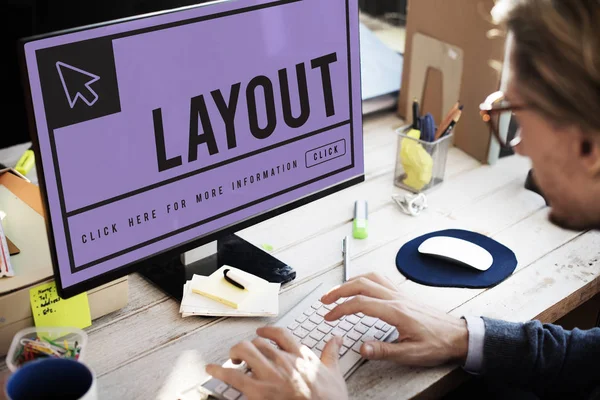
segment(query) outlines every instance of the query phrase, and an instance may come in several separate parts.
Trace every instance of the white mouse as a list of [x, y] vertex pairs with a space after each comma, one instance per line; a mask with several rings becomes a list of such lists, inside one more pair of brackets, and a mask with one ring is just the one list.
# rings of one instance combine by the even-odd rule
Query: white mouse
[[493, 263], [493, 257], [487, 250], [475, 244], [465, 240], [447, 236], [436, 236], [427, 239], [421, 243], [418, 249], [420, 253], [440, 258], [482, 271], [486, 271]]

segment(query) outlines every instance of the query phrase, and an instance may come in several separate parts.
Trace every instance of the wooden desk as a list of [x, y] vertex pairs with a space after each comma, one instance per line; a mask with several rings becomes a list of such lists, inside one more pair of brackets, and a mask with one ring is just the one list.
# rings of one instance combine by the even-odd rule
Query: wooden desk
[[[282, 289], [280, 300], [281, 315], [321, 281], [334, 286], [342, 281], [341, 239], [350, 232], [354, 200], [361, 198], [369, 202], [369, 238], [352, 243], [351, 275], [377, 270], [391, 277], [401, 289], [422, 301], [458, 316], [469, 313], [517, 321], [538, 318], [546, 322], [554, 321], [600, 291], [600, 270], [599, 265], [600, 233], [569, 232], [555, 227], [547, 221], [547, 208], [539, 196], [522, 188], [530, 165], [528, 160], [517, 156], [503, 159], [495, 166], [483, 166], [457, 149], [452, 149], [448, 159], [446, 183], [428, 195], [429, 209], [417, 218], [404, 215], [391, 200], [392, 194], [403, 192], [392, 184], [397, 140], [394, 129], [403, 122], [390, 114], [366, 119], [364, 127], [366, 166], [366, 182], [242, 231], [240, 235], [256, 244], [268, 243], [273, 246], [275, 255], [297, 269], [297, 280]], [[206, 363], [226, 361], [229, 348], [240, 340], [253, 337], [256, 327], [269, 323], [269, 319], [181, 318], [177, 304], [135, 273], [130, 278], [130, 298], [127, 308], [95, 321], [87, 330], [89, 334], [88, 361], [98, 375], [100, 399], [177, 399], [177, 394], [200, 380]], [[402, 244], [423, 233], [451, 227], [469, 229], [492, 236], [515, 251], [519, 261], [518, 270], [502, 284], [487, 290], [425, 287], [407, 280], [395, 269], [394, 256]], [[410, 398], [419, 395], [435, 398], [458, 384], [466, 376], [460, 369], [449, 367], [426, 369], [407, 368], [388, 362], [368, 362], [348, 379], [350, 397], [363, 399]]]

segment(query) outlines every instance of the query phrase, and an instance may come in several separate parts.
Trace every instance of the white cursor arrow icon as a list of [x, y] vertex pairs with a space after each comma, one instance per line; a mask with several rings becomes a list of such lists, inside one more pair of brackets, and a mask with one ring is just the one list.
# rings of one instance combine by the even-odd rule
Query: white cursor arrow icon
[[98, 99], [98, 95], [91, 87], [92, 84], [100, 79], [100, 77], [89, 72], [80, 69], [62, 62], [58, 61], [56, 65], [62, 84], [64, 91], [69, 103], [70, 107], [73, 108], [77, 100], [80, 99], [85, 102], [88, 106], [92, 106]]

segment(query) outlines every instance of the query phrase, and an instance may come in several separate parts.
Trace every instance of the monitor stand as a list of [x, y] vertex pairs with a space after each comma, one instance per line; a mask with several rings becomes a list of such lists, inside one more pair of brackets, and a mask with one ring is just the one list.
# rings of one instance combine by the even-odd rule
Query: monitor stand
[[225, 264], [248, 272], [272, 282], [286, 283], [294, 279], [296, 275], [295, 271], [289, 266], [268, 253], [236, 235], [232, 234], [198, 248], [174, 257], [159, 256], [145, 263], [138, 272], [164, 292], [180, 302], [182, 298], [184, 285], [195, 274], [208, 276]]

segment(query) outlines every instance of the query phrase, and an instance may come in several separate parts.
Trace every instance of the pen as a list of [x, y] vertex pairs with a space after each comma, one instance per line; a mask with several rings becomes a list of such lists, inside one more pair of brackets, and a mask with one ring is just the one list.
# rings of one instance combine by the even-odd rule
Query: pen
[[412, 108], [413, 106], [413, 129], [419, 129], [419, 105], [417, 99], [415, 99], [414, 98]]
[[460, 102], [456, 102], [454, 106], [451, 109], [446, 115], [438, 127], [437, 131], [435, 133], [434, 137], [434, 141], [440, 138], [447, 129], [448, 126], [451, 122], [457, 110], [462, 109], [462, 105], [460, 105]]
[[343, 254], [344, 274], [344, 282], [348, 281], [349, 277], [349, 238], [350, 237], [346, 236], [343, 241], [343, 245], [342, 250]]
[[440, 138], [444, 137], [448, 135], [452, 132], [454, 127], [459, 120], [463, 111], [459, 110], [451, 122], [448, 126], [448, 127], [440, 137]]
[[245, 283], [243, 279], [240, 277], [235, 272], [228, 269], [224, 269], [223, 272], [225, 280], [235, 286], [243, 290], [245, 289], [245, 287], [243, 283]]

